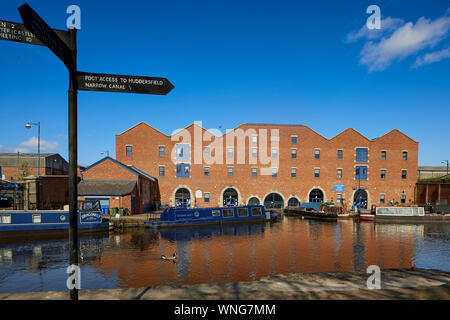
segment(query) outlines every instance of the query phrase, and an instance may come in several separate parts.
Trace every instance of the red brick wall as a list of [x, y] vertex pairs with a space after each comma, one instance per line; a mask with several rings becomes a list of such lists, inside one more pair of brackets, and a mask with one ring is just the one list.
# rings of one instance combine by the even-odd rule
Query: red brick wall
[[[18, 168], [16, 167], [3, 167], [2, 165], [2, 175], [4, 175], [6, 180], [10, 180], [17, 181], [18, 179]], [[61, 170], [41, 167], [40, 170], [39, 174], [42, 175], [62, 175], [65, 173]], [[38, 168], [36, 167], [30, 167], [29, 171], [29, 175], [33, 175], [37, 176], [38, 174]]]
[[[306, 126], [294, 125], [242, 125], [235, 129], [255, 129], [260, 142], [260, 129], [267, 129], [269, 134], [271, 129], [279, 129], [279, 163], [278, 177], [274, 178], [270, 175], [262, 176], [259, 169], [269, 165], [249, 164], [250, 138], [245, 140], [245, 164], [237, 164], [237, 143], [235, 141], [234, 164], [195, 164], [193, 153], [195, 149], [194, 141], [191, 142], [191, 166], [189, 178], [177, 178], [175, 161], [170, 160], [175, 144], [182, 141], [171, 141], [171, 137], [164, 134], [143, 122], [116, 136], [116, 157], [121, 162], [138, 167], [153, 175], [158, 177], [162, 203], [173, 204], [175, 191], [180, 187], [184, 187], [191, 191], [191, 198], [194, 198], [195, 191], [209, 192], [212, 206], [222, 205], [222, 193], [228, 187], [233, 187], [238, 191], [240, 204], [247, 204], [250, 197], [257, 196], [262, 203], [267, 195], [272, 192], [279, 193], [284, 199], [285, 207], [290, 197], [295, 197], [302, 202], [309, 202], [309, 192], [314, 188], [320, 188], [324, 193], [325, 201], [336, 200], [334, 184], [345, 184], [344, 196], [347, 205], [351, 205], [358, 182], [355, 178], [355, 156], [357, 147], [367, 147], [369, 151], [369, 162], [359, 164], [368, 166], [368, 180], [360, 182], [368, 193], [369, 205], [379, 203], [380, 192], [385, 194], [386, 204], [392, 199], [400, 203], [400, 193], [405, 192], [407, 203], [414, 200], [414, 188], [417, 178], [418, 144], [397, 130], [394, 130], [375, 140], [369, 140], [354, 130], [349, 128], [332, 139], [327, 139]], [[218, 138], [212, 138], [212, 142], [223, 141], [223, 159], [226, 159], [226, 135]], [[190, 125], [185, 129], [193, 138], [195, 129], [203, 133], [206, 131], [195, 125]], [[158, 145], [165, 145], [165, 157], [158, 157]], [[203, 177], [203, 166], [210, 166], [210, 177]], [[254, 179], [251, 175], [251, 167], [258, 167], [258, 177]], [[314, 158], [314, 148], [321, 148], [320, 160]], [[383, 168], [387, 170], [386, 180], [380, 180], [380, 170]], [[126, 145], [132, 145], [133, 152], [132, 156], [126, 156]], [[233, 178], [228, 177], [226, 168], [230, 166], [234, 168]], [[165, 166], [165, 177], [159, 177], [159, 165]], [[343, 179], [337, 180], [337, 168], [343, 168]], [[291, 159], [291, 148], [297, 148], [297, 159]], [[337, 160], [337, 149], [343, 149], [343, 160]], [[387, 161], [381, 161], [381, 150], [387, 150]], [[402, 150], [408, 150], [408, 161], [402, 161]], [[297, 167], [297, 178], [291, 178], [291, 167]], [[401, 180], [401, 169], [407, 169], [407, 180]], [[296, 145], [291, 145], [291, 135], [297, 135], [298, 141]], [[314, 168], [320, 168], [320, 178], [314, 178]], [[204, 138], [203, 147], [211, 143]], [[197, 204], [204, 206], [203, 198]], [[269, 144], [270, 155], [270, 138], [268, 138]]]
[[[135, 196], [135, 213], [147, 212], [155, 207], [157, 201], [159, 201], [159, 195], [158, 182], [150, 180], [144, 176], [139, 176], [109, 159], [107, 159], [82, 172], [83, 179], [127, 179], [136, 180], [137, 184], [139, 184], [139, 188], [136, 187], [132, 194]], [[121, 207], [128, 207], [131, 213], [131, 196], [126, 196], [121, 198]], [[115, 200], [112, 196], [110, 207], [119, 206], [119, 200]]]
[[49, 176], [40, 178], [42, 199], [42, 208], [47, 209], [57, 208], [59, 205], [62, 210], [63, 206], [69, 202], [69, 197], [68, 193], [69, 191], [68, 176], [62, 176], [54, 177]]

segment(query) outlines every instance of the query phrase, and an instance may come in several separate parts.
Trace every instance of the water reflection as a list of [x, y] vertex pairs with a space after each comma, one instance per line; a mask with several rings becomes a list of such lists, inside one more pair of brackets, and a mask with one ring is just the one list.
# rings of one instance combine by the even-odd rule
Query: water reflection
[[[129, 287], [139, 287], [214, 282], [243, 281], [255, 280], [271, 274], [298, 272], [319, 272], [343, 270], [365, 270], [368, 265], [375, 264], [383, 268], [407, 268], [413, 265], [450, 271], [449, 254], [450, 225], [440, 224], [412, 225], [357, 223], [352, 221], [324, 222], [286, 217], [283, 222], [175, 229], [156, 231], [145, 229], [128, 230], [121, 234], [94, 236], [80, 238], [80, 257], [82, 289]], [[0, 292], [14, 292], [64, 290], [67, 276], [65, 272], [68, 264], [68, 239], [43, 240], [18, 243], [0, 243]], [[162, 260], [161, 255], [171, 256], [175, 251], [178, 257], [176, 262]]]

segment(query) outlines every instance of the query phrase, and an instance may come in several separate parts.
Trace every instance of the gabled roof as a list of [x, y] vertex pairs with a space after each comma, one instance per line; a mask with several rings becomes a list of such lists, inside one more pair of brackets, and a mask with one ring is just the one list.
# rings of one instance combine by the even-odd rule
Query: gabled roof
[[363, 135], [356, 130], [354, 128], [350, 127], [341, 132], [332, 138], [328, 140], [330, 140], [330, 141], [335, 139], [343, 135], [348, 133], [351, 134], [355, 134], [368, 141], [370, 141], [367, 137]]
[[136, 180], [120, 179], [86, 179], [81, 181], [78, 185], [78, 195], [87, 196], [97, 195], [108, 196], [122, 196], [126, 195], [131, 194], [136, 186]]
[[[258, 123], [243, 123], [238, 126], [232, 129], [228, 130], [219, 137], [225, 137], [228, 133], [233, 131], [244, 126], [275, 126], [284, 127], [288, 126], [299, 127], [303, 127], [308, 129], [324, 139], [324, 140], [331, 141], [345, 133], [352, 132], [358, 135], [364, 139], [368, 141], [375, 141], [384, 137], [390, 134], [397, 132], [401, 134], [411, 140], [417, 143], [417, 142], [408, 136], [397, 129], [392, 130], [380, 137], [373, 139], [369, 139], [365, 136], [353, 128], [348, 128], [341, 132], [335, 136], [333, 138], [329, 139], [325, 137], [316, 131], [305, 125], [299, 124], [280, 124]], [[176, 134], [181, 130], [190, 128], [192, 126], [199, 126], [204, 131], [210, 132], [211, 134], [216, 136], [214, 133], [200, 126], [195, 122], [192, 123], [185, 127], [180, 129], [175, 133], [171, 135], [167, 135], [143, 121], [126, 130], [121, 133], [116, 135], [117, 136], [135, 128], [140, 125], [145, 125], [152, 129], [169, 138]]]
[[82, 173], [84, 172], [107, 160], [109, 160], [118, 165], [129, 171], [135, 175], [138, 176], [143, 176], [153, 181], [157, 181], [157, 178], [140, 169], [136, 167], [124, 164], [108, 156], [104, 158], [85, 168], [86, 169], [79, 171]]
[[380, 137], [379, 137], [375, 139], [374, 140], [374, 141], [377, 140], [381, 139], [395, 133], [399, 134], [416, 143], [418, 143], [418, 142], [414, 140], [410, 137], [399, 130], [398, 129], [394, 129], [390, 131]]

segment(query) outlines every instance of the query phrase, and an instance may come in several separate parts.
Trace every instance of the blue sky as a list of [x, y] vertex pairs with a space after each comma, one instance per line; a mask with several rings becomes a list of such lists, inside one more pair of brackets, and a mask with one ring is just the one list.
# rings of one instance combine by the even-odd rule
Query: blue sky
[[[419, 165], [440, 165], [441, 160], [450, 159], [450, 5], [447, 1], [223, 1], [28, 1], [29, 5], [53, 28], [66, 29], [67, 6], [75, 4], [81, 8], [81, 29], [78, 33], [78, 71], [89, 72], [166, 77], [176, 88], [166, 96], [93, 92], [78, 92], [79, 164], [88, 165], [101, 158], [100, 151], [107, 150], [115, 156], [115, 135], [143, 121], [168, 134], [195, 121], [202, 121], [204, 128], [232, 129], [242, 123], [304, 124], [326, 137], [331, 138], [350, 126], [370, 139], [378, 137], [395, 128], [419, 142]], [[0, 152], [35, 151], [37, 129], [25, 130], [26, 121], [41, 122], [41, 151], [58, 152], [67, 159], [67, 103], [68, 73], [63, 63], [46, 48], [8, 41], [0, 41]], [[0, 20], [22, 22], [17, 9], [25, 2], [10, 0], [0, 2]], [[370, 32], [365, 26], [368, 16], [366, 9], [373, 3], [381, 8], [381, 29]]]

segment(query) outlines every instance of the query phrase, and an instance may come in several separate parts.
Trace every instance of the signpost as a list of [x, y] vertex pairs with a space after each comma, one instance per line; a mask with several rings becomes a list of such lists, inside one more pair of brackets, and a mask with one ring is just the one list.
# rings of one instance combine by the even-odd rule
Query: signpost
[[[26, 28], [23, 24], [0, 20], [0, 40], [6, 40], [19, 42], [36, 45], [45, 46], [37, 37]], [[69, 36], [67, 31], [54, 29], [55, 33], [64, 41], [67, 46], [68, 44], [68, 40]]]
[[18, 9], [25, 26], [28, 30], [32, 33], [45, 45], [65, 64], [70, 71], [75, 70], [73, 62], [73, 56], [71, 50], [59, 37], [54, 30], [49, 27], [45, 22], [28, 4], [24, 4]]
[[166, 78], [118, 75], [104, 74], [93, 73], [77, 72], [78, 90], [94, 91], [117, 92], [165, 95], [171, 91], [174, 87]]
[[0, 39], [13, 41], [31, 44], [38, 45], [43, 45], [41, 41], [37, 39], [35, 35], [26, 29], [24, 25], [22, 24], [5, 21], [0, 21]]
[[[54, 30], [48, 26], [45, 22], [28, 4], [24, 4], [18, 9], [24, 24], [4, 21], [0, 20], [0, 40], [6, 40], [38, 45], [45, 45], [65, 64], [69, 72], [68, 109], [69, 143], [69, 256], [70, 270], [77, 270], [79, 262], [78, 241], [78, 199], [77, 185], [78, 181], [77, 168], [77, 90], [134, 93], [165, 95], [175, 87], [165, 78], [115, 75], [77, 72], [77, 43], [76, 38], [77, 30], [73, 28], [68, 31]], [[70, 291], [70, 299], [78, 300], [78, 286], [71, 286]]]

